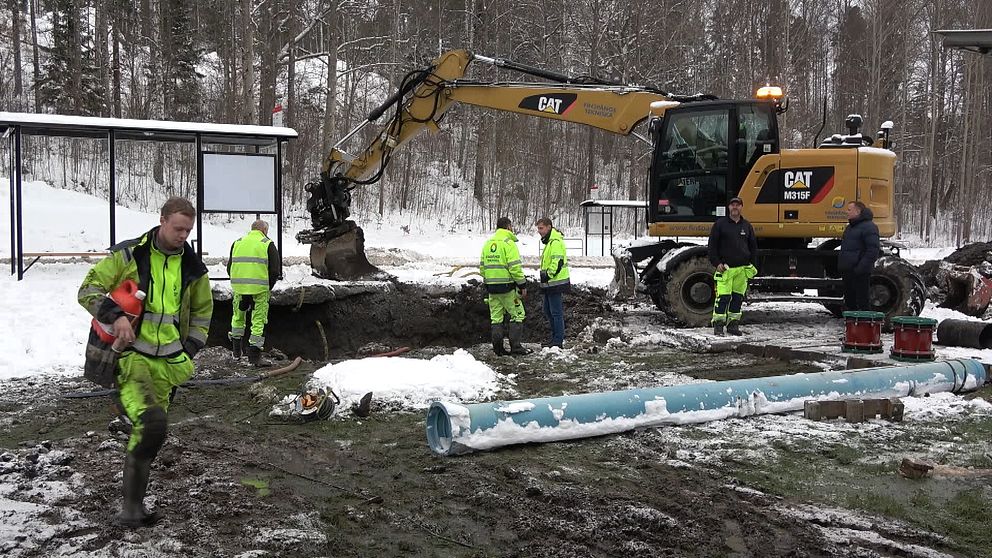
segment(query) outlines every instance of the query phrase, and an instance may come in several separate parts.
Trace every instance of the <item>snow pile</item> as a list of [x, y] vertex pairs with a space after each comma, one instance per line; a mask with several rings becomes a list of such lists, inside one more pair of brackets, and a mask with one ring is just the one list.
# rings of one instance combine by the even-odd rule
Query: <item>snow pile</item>
[[365, 393], [373, 392], [375, 403], [380, 404], [386, 402], [410, 409], [425, 409], [434, 401], [441, 399], [457, 401], [478, 401], [490, 399], [503, 388], [512, 388], [512, 380], [478, 361], [465, 350], [460, 349], [449, 355], [439, 355], [429, 360], [395, 357], [350, 360], [325, 366], [314, 373], [310, 383], [311, 388], [332, 388], [341, 399], [341, 408], [346, 409], [359, 400]]

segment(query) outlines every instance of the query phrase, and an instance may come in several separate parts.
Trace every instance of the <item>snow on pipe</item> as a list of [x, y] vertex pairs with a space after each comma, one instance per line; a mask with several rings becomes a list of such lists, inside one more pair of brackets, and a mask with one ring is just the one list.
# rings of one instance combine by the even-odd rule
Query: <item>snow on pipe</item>
[[987, 375], [983, 364], [971, 358], [846, 371], [833, 371], [703, 383], [503, 402], [468, 404], [435, 401], [429, 408], [426, 423], [428, 445], [438, 455], [457, 455], [520, 443], [559, 441], [617, 433], [643, 427], [706, 422], [734, 417], [802, 410], [806, 400], [860, 397], [880, 398], [910, 396], [949, 391], [955, 393], [976, 389], [985, 383]]
[[992, 324], [981, 321], [946, 319], [941, 321], [937, 328], [937, 343], [946, 346], [957, 346], [983, 349], [992, 348]]

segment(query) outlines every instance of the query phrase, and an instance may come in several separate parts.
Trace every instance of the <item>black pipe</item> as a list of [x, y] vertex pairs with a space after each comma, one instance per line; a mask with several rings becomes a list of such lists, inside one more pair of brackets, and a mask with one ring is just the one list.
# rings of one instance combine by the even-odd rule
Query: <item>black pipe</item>
[[992, 324], [980, 321], [945, 319], [940, 322], [937, 329], [937, 338], [936, 343], [941, 345], [966, 347], [982, 349], [992, 348]]

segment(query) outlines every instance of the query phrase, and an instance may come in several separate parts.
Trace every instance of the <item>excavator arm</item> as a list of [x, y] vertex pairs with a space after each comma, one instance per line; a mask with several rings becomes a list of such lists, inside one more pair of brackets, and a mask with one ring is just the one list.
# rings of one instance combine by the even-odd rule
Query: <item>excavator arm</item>
[[[428, 67], [407, 73], [397, 91], [332, 148], [323, 161], [320, 180], [306, 186], [310, 195], [307, 205], [313, 228], [296, 235], [299, 241], [311, 244], [311, 262], [317, 276], [336, 279], [355, 279], [378, 272], [365, 258], [362, 232], [352, 221], [348, 221], [351, 189], [379, 181], [394, 152], [423, 131], [437, 132], [447, 110], [455, 103], [587, 125], [621, 135], [631, 134], [637, 125], [648, 117], [652, 103], [661, 101], [678, 102], [702, 100], [709, 96], [677, 96], [652, 88], [617, 84], [586, 77], [572, 77], [504, 60], [474, 55], [462, 49], [444, 53]], [[547, 79], [549, 83], [479, 82], [462, 79], [473, 60]], [[355, 154], [347, 153], [342, 147], [361, 130], [377, 121], [390, 110], [393, 115], [365, 149]]]

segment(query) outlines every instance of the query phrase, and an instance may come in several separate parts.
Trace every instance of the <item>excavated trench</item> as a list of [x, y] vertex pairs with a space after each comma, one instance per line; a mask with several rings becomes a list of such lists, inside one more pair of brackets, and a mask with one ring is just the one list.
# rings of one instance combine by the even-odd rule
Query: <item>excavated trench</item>
[[[324, 301], [298, 292], [274, 293], [266, 332], [266, 350], [277, 349], [288, 355], [318, 361], [355, 355], [369, 345], [390, 348], [406, 346], [416, 348], [428, 346], [465, 347], [489, 341], [489, 312], [482, 285], [469, 283], [456, 290], [440, 290], [435, 287], [386, 282], [347, 289], [329, 289]], [[596, 318], [612, 312], [603, 289], [574, 288], [565, 298], [565, 317], [568, 337], [577, 334]], [[549, 339], [549, 331], [542, 309], [542, 298], [539, 293], [529, 292], [526, 300], [525, 342], [540, 342]], [[226, 333], [230, 330], [231, 300], [215, 294], [215, 304], [208, 346], [230, 346]]]

